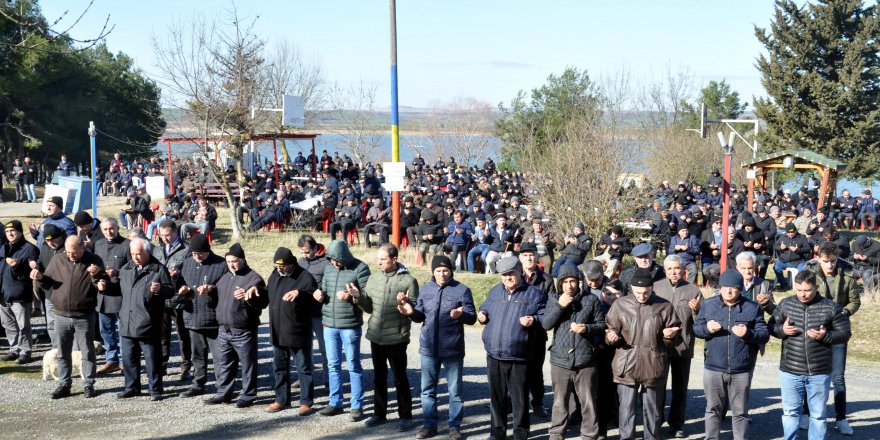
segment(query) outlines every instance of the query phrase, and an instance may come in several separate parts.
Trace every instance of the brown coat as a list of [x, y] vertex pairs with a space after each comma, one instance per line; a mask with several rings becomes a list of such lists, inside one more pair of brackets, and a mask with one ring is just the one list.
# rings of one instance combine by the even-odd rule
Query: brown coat
[[[671, 303], [656, 295], [652, 295], [645, 304], [640, 304], [633, 294], [616, 299], [606, 317], [607, 328], [618, 333], [622, 338], [616, 342], [617, 348], [611, 365], [615, 383], [629, 385], [643, 385], [647, 387], [665, 387], [669, 368], [669, 360], [666, 346], [673, 342], [663, 338], [662, 329], [681, 325], [676, 317]], [[606, 343], [612, 345], [606, 338]]]
[[[51, 299], [56, 314], [67, 317], [80, 317], [96, 310], [98, 292], [96, 283], [101, 279], [109, 280], [104, 271], [104, 264], [100, 257], [86, 250], [82, 257], [76, 262], [72, 262], [65, 253], [60, 253], [54, 256], [43, 274], [43, 278], [38, 282], [44, 289], [49, 288], [53, 289]], [[92, 277], [86, 270], [92, 263], [100, 268], [99, 277]]]

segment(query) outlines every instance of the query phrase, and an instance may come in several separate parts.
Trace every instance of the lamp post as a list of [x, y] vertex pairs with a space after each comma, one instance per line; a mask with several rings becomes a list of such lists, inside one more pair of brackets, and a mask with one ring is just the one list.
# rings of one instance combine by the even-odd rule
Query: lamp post
[[731, 167], [733, 148], [733, 144], [736, 133], [730, 132], [729, 139], [725, 139], [723, 132], [718, 132], [717, 135], [724, 155], [723, 190], [722, 219], [722, 242], [720, 258], [720, 273], [724, 273], [727, 269], [728, 239], [728, 234], [730, 210], [730, 191]]
[[95, 141], [96, 133], [96, 128], [93, 121], [90, 121], [89, 125], [88, 134], [90, 138], [91, 171], [92, 187], [92, 200], [93, 218], [99, 218], [97, 212], [97, 182], [96, 167], [97, 163], [96, 156], [96, 145]]

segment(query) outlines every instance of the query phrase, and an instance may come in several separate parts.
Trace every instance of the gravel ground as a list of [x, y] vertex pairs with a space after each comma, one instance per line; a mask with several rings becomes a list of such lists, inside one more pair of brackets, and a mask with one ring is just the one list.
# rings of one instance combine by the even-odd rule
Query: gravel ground
[[[330, 439], [373, 438], [379, 439], [414, 438], [421, 412], [419, 402], [419, 361], [416, 346], [409, 348], [409, 376], [414, 395], [415, 429], [406, 433], [397, 433], [393, 391], [390, 423], [369, 430], [361, 423], [351, 423], [347, 414], [328, 418], [315, 414], [300, 418], [293, 409], [269, 415], [263, 409], [273, 401], [271, 359], [267, 330], [264, 324], [260, 340], [259, 398], [255, 406], [240, 410], [231, 405], [217, 407], [203, 405], [203, 397], [185, 399], [176, 396], [190, 385], [179, 380], [179, 362], [173, 362], [165, 382], [166, 400], [152, 403], [146, 396], [121, 401], [114, 396], [123, 388], [122, 372], [99, 378], [96, 387], [100, 394], [96, 399], [83, 399], [80, 380], [74, 380], [74, 396], [57, 401], [48, 399], [55, 383], [17, 377], [8, 373], [0, 376], [0, 407], [4, 428], [0, 433], [0, 438], [100, 438], [112, 436], [116, 438], [190, 439], [197, 438], [299, 438]], [[465, 417], [462, 432], [470, 438], [486, 438], [488, 434], [488, 387], [479, 327], [467, 330], [468, 354], [465, 361]], [[781, 438], [781, 411], [776, 354], [759, 361], [754, 378], [751, 399], [753, 425], [752, 439]], [[850, 420], [856, 432], [855, 438], [880, 439], [880, 406], [874, 393], [880, 371], [876, 365], [850, 365], [847, 373]], [[692, 439], [702, 438], [702, 415], [704, 407], [701, 360], [695, 359], [692, 368], [686, 430]], [[367, 392], [365, 414], [369, 416], [372, 410], [372, 367], [367, 340], [362, 340], [363, 362]], [[533, 418], [532, 438], [546, 438], [549, 420]], [[320, 409], [327, 404], [326, 389], [319, 385], [315, 408]], [[545, 377], [548, 388], [545, 404], [549, 408], [551, 404], [549, 389], [549, 364], [545, 364]], [[723, 426], [726, 438], [730, 438], [729, 419]], [[829, 438], [843, 438], [829, 427]], [[446, 417], [446, 404], [440, 407], [441, 421]], [[578, 438], [576, 431], [569, 431], [569, 438]], [[441, 423], [441, 436], [445, 436], [445, 425]], [[446, 402], [445, 391], [439, 400]], [[40, 357], [46, 347], [40, 346]], [[420, 329], [415, 324], [414, 335]], [[32, 368], [39, 369], [38, 361]], [[299, 397], [295, 388], [294, 399]]]

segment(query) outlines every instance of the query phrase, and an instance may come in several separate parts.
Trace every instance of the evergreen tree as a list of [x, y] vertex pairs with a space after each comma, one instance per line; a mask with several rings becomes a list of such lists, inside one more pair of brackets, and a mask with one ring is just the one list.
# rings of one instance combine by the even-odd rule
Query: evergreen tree
[[755, 100], [755, 111], [768, 125], [759, 138], [762, 145], [774, 150], [790, 148], [810, 150], [847, 163], [846, 173], [853, 177], [867, 177], [880, 171], [880, 34], [880, 5], [865, 7], [861, 0], [821, 0], [800, 8], [793, 0], [777, 0], [774, 17], [769, 30], [755, 27], [756, 36], [769, 52], [757, 58], [757, 66], [762, 75], [762, 83], [770, 98]]
[[707, 86], [700, 90], [700, 97], [695, 104], [684, 103], [683, 107], [686, 114], [685, 119], [686, 128], [690, 128], [699, 127], [700, 121], [700, 103], [705, 103], [707, 107], [707, 119], [738, 119], [748, 106], [748, 103], [741, 103], [739, 93], [731, 89], [730, 85], [724, 80], [719, 82], [715, 81], [710, 81]]

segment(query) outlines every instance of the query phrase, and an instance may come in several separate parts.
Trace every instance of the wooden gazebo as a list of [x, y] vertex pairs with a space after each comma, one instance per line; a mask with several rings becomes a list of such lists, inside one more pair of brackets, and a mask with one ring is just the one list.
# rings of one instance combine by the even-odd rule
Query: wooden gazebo
[[742, 162], [741, 166], [755, 172], [748, 172], [748, 199], [747, 210], [752, 211], [754, 199], [754, 191], [757, 186], [766, 192], [767, 186], [767, 174], [774, 169], [782, 169], [786, 168], [803, 171], [808, 170], [816, 171], [821, 177], [818, 193], [818, 201], [817, 208], [821, 208], [828, 202], [829, 198], [835, 196], [838, 172], [845, 168], [845, 164], [814, 152], [803, 150], [782, 150], [763, 155], [747, 161]]

